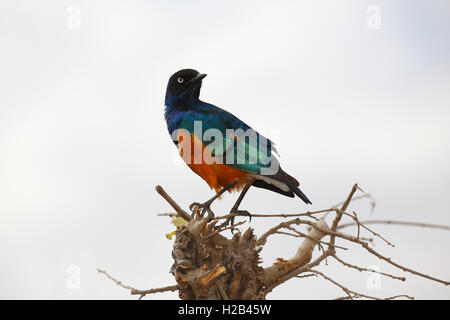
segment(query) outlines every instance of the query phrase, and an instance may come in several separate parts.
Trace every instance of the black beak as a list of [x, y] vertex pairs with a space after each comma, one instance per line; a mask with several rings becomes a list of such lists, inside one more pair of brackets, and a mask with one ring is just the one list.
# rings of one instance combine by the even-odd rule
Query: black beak
[[199, 73], [199, 74], [195, 76], [195, 77], [190, 80], [189, 79], [188, 85], [191, 85], [192, 84], [200, 81], [207, 76], [207, 74], [201, 73]]

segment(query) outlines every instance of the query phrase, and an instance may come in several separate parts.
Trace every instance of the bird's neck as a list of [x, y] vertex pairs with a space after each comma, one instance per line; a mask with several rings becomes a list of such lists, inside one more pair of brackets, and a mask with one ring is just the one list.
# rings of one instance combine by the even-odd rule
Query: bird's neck
[[174, 96], [167, 93], [165, 101], [165, 119], [167, 123], [168, 130], [171, 135], [176, 128], [177, 130], [178, 125], [185, 115], [187, 111], [188, 111], [194, 108], [194, 106], [198, 104], [200, 100], [190, 95], [180, 96]]
[[200, 85], [188, 90], [178, 95], [171, 94], [169, 88], [166, 92], [165, 103], [165, 117], [168, 127], [170, 134], [176, 128], [188, 110], [193, 109], [202, 102], [199, 99]]
[[192, 106], [198, 103], [199, 99], [199, 87], [197, 88], [193, 88], [182, 93], [178, 95], [175, 95], [171, 94], [169, 90], [166, 91], [165, 104], [166, 107], [171, 108], [176, 108], [180, 109]]

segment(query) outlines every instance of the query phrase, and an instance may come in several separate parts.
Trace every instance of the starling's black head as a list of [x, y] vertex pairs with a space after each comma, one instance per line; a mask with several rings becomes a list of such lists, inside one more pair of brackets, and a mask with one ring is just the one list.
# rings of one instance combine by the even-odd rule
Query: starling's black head
[[170, 95], [174, 96], [178, 96], [182, 95], [187, 92], [191, 91], [195, 95], [198, 97], [201, 85], [202, 80], [207, 74], [202, 74], [195, 70], [191, 69], [184, 69], [177, 72], [170, 77], [168, 84], [167, 90]]

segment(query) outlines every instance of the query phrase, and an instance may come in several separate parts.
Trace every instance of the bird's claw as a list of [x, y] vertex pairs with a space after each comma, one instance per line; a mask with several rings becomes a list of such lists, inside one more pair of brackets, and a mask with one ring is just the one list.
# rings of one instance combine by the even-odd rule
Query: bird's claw
[[198, 208], [200, 217], [204, 217], [205, 213], [207, 213], [210, 221], [215, 218], [213, 217], [215, 216], [213, 212], [210, 208], [211, 203], [209, 202], [202, 203], [194, 202], [189, 205], [189, 208], [192, 212], [191, 217], [194, 218], [196, 211], [195, 209]]
[[189, 205], [189, 210], [194, 211], [195, 206], [196, 207], [199, 207], [200, 209], [201, 205], [201, 204], [197, 202], [194, 202]]
[[248, 216], [249, 218], [249, 222], [251, 222], [252, 216], [250, 212], [246, 210], [242, 210], [232, 209], [230, 212], [230, 214], [232, 214], [236, 216]]

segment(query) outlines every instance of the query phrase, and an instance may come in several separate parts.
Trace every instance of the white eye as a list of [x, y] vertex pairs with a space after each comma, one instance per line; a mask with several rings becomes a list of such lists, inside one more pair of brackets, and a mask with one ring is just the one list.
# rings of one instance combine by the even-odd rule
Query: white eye
[[182, 83], [184, 82], [184, 79], [181, 77], [180, 76], [177, 80], [177, 82], [181, 84]]

